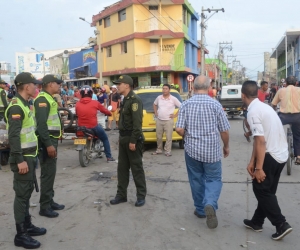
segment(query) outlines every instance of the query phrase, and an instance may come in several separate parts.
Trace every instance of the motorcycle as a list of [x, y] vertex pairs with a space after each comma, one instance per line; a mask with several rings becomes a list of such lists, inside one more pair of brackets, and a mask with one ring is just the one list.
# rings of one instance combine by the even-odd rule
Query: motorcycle
[[74, 145], [77, 145], [77, 149], [76, 149], [79, 153], [79, 160], [81, 167], [87, 167], [89, 163], [93, 160], [97, 158], [102, 158], [104, 154], [104, 149], [102, 141], [98, 138], [92, 130], [85, 127], [77, 127], [76, 132], [76, 139], [74, 139]]

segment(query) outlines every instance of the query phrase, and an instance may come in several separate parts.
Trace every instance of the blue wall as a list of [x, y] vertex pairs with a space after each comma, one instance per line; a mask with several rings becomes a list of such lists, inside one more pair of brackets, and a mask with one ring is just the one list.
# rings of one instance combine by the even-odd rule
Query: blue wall
[[69, 65], [70, 79], [76, 79], [76, 71], [84, 71], [88, 78], [89, 77], [95, 76], [98, 70], [97, 69], [97, 54], [94, 50], [92, 47], [91, 49], [83, 50], [69, 56]]

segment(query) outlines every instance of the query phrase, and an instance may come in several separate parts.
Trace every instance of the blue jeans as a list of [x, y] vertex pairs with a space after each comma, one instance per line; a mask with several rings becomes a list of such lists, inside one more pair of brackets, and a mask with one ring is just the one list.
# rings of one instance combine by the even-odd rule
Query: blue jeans
[[111, 153], [110, 145], [107, 135], [104, 130], [101, 126], [98, 125], [95, 127], [91, 129], [95, 132], [96, 135], [103, 143], [104, 148], [104, 152], [107, 158], [112, 158]]
[[192, 158], [185, 152], [185, 158], [188, 175], [195, 207], [199, 215], [205, 215], [204, 209], [205, 205], [211, 205], [216, 210], [219, 208], [217, 203], [221, 192], [222, 186], [222, 174], [221, 161], [213, 163], [207, 163], [198, 161]]

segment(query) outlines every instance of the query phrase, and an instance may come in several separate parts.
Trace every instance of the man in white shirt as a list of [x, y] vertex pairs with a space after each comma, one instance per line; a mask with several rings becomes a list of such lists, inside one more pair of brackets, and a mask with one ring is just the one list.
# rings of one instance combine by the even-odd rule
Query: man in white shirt
[[153, 107], [156, 119], [156, 128], [157, 146], [157, 150], [153, 154], [153, 155], [162, 153], [163, 142], [162, 140], [164, 132], [166, 134], [165, 153], [166, 156], [171, 156], [172, 140], [172, 136], [174, 124], [174, 120], [178, 115], [178, 110], [175, 115], [174, 113], [176, 107], [180, 108], [181, 102], [175, 97], [171, 95], [170, 90], [170, 84], [163, 84], [162, 91], [163, 94], [158, 96], [154, 102]]
[[247, 168], [248, 172], [252, 178], [253, 190], [258, 202], [257, 208], [251, 220], [245, 219], [244, 224], [246, 227], [261, 233], [265, 218], [269, 219], [272, 225], [276, 227], [276, 233], [272, 235], [272, 240], [279, 240], [292, 231], [292, 227], [287, 223], [285, 218], [282, 214], [276, 196], [276, 192], [282, 170], [288, 158], [288, 148], [285, 133], [281, 122], [276, 112], [268, 105], [259, 101], [257, 97], [258, 87], [256, 81], [246, 81], [242, 87], [242, 99], [244, 103], [248, 108], [247, 120], [249, 124], [254, 139], [252, 156]]

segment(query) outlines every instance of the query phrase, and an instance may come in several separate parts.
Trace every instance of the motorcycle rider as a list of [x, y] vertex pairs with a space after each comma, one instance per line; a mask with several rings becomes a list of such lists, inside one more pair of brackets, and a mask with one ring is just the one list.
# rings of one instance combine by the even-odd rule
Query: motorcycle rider
[[97, 112], [98, 110], [106, 115], [111, 116], [111, 112], [108, 110], [96, 100], [92, 100], [93, 91], [91, 87], [86, 85], [81, 88], [80, 94], [82, 98], [76, 104], [75, 111], [76, 109], [76, 114], [78, 118], [78, 126], [83, 126], [93, 131], [99, 139], [103, 142], [104, 150], [107, 160], [107, 162], [115, 162], [115, 159], [111, 156], [111, 152], [110, 145], [108, 138], [103, 128], [98, 125], [97, 118]]

